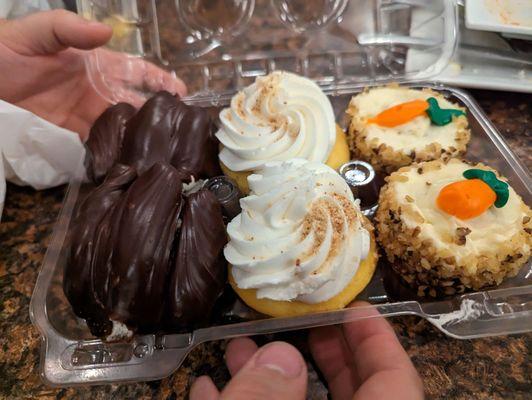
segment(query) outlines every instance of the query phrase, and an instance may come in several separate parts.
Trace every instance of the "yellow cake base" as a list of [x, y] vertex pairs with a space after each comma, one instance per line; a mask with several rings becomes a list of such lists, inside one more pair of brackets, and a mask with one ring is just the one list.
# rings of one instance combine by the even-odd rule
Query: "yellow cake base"
[[336, 124], [336, 141], [334, 146], [326, 162], [326, 164], [335, 170], [339, 168], [344, 164], [350, 161], [350, 151], [346, 133]]
[[[326, 164], [334, 169], [338, 169], [342, 165], [346, 163], [350, 160], [350, 152], [346, 134], [342, 130], [337, 124], [336, 129], [337, 132], [335, 144], [330, 154]], [[236, 172], [231, 170], [221, 162], [220, 163], [221, 169], [225, 175], [233, 180], [244, 195], [249, 194], [249, 189], [247, 177], [254, 172], [248, 171], [244, 171]]]
[[324, 302], [312, 304], [295, 301], [279, 301], [268, 299], [257, 299], [256, 294], [256, 289], [242, 289], [238, 288], [232, 276], [231, 265], [229, 268], [229, 281], [234, 290], [245, 303], [250, 307], [261, 313], [275, 317], [287, 317], [307, 314], [319, 312], [336, 310], [344, 308], [368, 285], [375, 271], [378, 259], [378, 255], [373, 234], [371, 234], [371, 243], [370, 250], [366, 259], [362, 261], [354, 277], [344, 290], [334, 297]]

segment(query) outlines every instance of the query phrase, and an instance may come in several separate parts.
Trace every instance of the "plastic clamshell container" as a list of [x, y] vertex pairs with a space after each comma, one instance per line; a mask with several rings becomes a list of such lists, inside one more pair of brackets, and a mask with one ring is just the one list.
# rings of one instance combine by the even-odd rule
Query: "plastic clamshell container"
[[[201, 77], [199, 86], [192, 86], [187, 102], [200, 103], [218, 112], [239, 88], [274, 69], [287, 69], [314, 78], [329, 95], [339, 123], [345, 127], [344, 112], [352, 96], [368, 85], [426, 79], [444, 67], [454, 49], [456, 38], [456, 11], [453, 0], [430, 1], [418, 0], [345, 0], [316, 2], [330, 5], [331, 21], [306, 19], [303, 24], [287, 10], [289, 1], [239, 1], [245, 9], [242, 16], [248, 27], [226, 33], [223, 29], [190, 33], [182, 38], [186, 46], [172, 51], [164, 50], [162, 16], [171, 21], [166, 34], [180, 35], [179, 28], [187, 18], [178, 12], [176, 6], [194, 3], [182, 0], [170, 1], [78, 1], [79, 10], [85, 15], [100, 20], [136, 21], [132, 27], [116, 27], [112, 45], [125, 52], [114, 66], [102, 62], [109, 49], [99, 50], [88, 56], [87, 70], [100, 94], [112, 101], [131, 100], [132, 93], [141, 98], [150, 94], [150, 83], [132, 79], [126, 74], [146, 59], [168, 69]], [[408, 291], [394, 290], [401, 283], [388, 273], [391, 269], [381, 262], [371, 282], [358, 298], [370, 302], [369, 306], [288, 318], [268, 318], [254, 312], [234, 297], [230, 308], [210, 326], [187, 333], [138, 335], [126, 342], [107, 343], [91, 336], [83, 320], [76, 318], [62, 291], [63, 271], [68, 250], [65, 241], [73, 211], [87, 188], [81, 183], [85, 167], [80, 163], [77, 177], [70, 185], [36, 284], [30, 307], [32, 321], [42, 335], [41, 358], [41, 374], [46, 383], [53, 386], [66, 386], [161, 379], [176, 370], [194, 347], [206, 341], [337, 324], [375, 316], [374, 309], [385, 316], [416, 315], [425, 318], [449, 336], [463, 339], [530, 331], [532, 327], [532, 261], [528, 261], [517, 276], [490, 290], [467, 293], [437, 300], [419, 298]], [[417, 83], [411, 86], [433, 88], [466, 108], [472, 137], [466, 158], [472, 161], [482, 161], [500, 171], [526, 203], [532, 204], [532, 178], [501, 137], [474, 100], [463, 91], [439, 85]], [[409, 15], [416, 10], [427, 14], [427, 21], [439, 21], [442, 40], [431, 44], [408, 35]], [[435, 55], [433, 61], [426, 69], [409, 73], [391, 67], [404, 63], [408, 48], [427, 46], [427, 52]], [[261, 32], [250, 32], [253, 20], [269, 17], [280, 33], [261, 39]], [[293, 40], [302, 45], [282, 53], [266, 43], [278, 40]], [[215, 72], [220, 65], [226, 66], [232, 73]], [[295, 62], [293, 70], [279, 61]], [[162, 5], [168, 7], [168, 13], [159, 14]], [[332, 40], [335, 46], [325, 46], [325, 39]], [[218, 85], [227, 77], [223, 91]], [[302, 44], [298, 42], [301, 35], [306, 36]], [[132, 29], [125, 37], [119, 33]]]
[[[254, 81], [256, 77], [277, 70], [291, 71], [311, 78], [327, 92], [335, 89], [363, 87], [370, 82], [387, 82], [422, 81], [436, 75], [446, 67], [457, 45], [458, 17], [455, 0], [237, 0], [78, 0], [78, 12], [87, 18], [104, 22], [114, 27], [114, 35], [107, 47], [93, 51], [87, 59], [87, 71], [94, 86], [101, 95], [112, 102], [125, 101], [134, 102], [157, 88], [166, 78], [146, 65], [146, 61], [175, 73], [187, 83], [189, 91], [188, 102], [216, 104]], [[405, 68], [410, 48], [422, 51], [423, 57]], [[424, 26], [430, 26], [430, 38], [415, 35]]]
[[[388, 287], [399, 284], [391, 277], [386, 277], [387, 266], [382, 262], [369, 285], [358, 298], [373, 303], [367, 307], [314, 314], [290, 318], [268, 318], [257, 315], [237, 300], [230, 312], [237, 318], [250, 321], [232, 323], [226, 322], [183, 334], [151, 335], [137, 336], [130, 342], [106, 343], [91, 337], [83, 321], [75, 317], [62, 291], [62, 278], [66, 249], [64, 245], [73, 209], [82, 189], [80, 182], [73, 182], [70, 186], [39, 275], [31, 304], [31, 317], [43, 337], [41, 356], [41, 373], [46, 382], [52, 385], [94, 384], [108, 382], [151, 380], [165, 377], [178, 368], [186, 356], [194, 347], [203, 342], [249, 335], [262, 334], [336, 324], [372, 317], [374, 308], [384, 316], [415, 315], [423, 317], [449, 336], [464, 339], [523, 332], [532, 330], [532, 261], [528, 261], [517, 276], [507, 280], [492, 290], [468, 293], [439, 300], [420, 299], [413, 294], [396, 293]], [[418, 87], [430, 87], [467, 108], [472, 137], [466, 158], [472, 161], [482, 161], [495, 168], [508, 178], [511, 185], [527, 204], [532, 204], [532, 178], [473, 99], [465, 92], [439, 85], [423, 84]], [[354, 91], [347, 90], [330, 97], [339, 121]], [[83, 165], [78, 173], [83, 176]]]

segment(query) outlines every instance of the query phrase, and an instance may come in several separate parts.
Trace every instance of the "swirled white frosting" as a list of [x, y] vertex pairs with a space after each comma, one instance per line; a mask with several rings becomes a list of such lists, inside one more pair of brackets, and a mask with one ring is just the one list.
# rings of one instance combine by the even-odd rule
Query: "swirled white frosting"
[[275, 300], [296, 300], [309, 303], [326, 301], [341, 292], [353, 278], [361, 261], [366, 258], [369, 251], [370, 239], [368, 231], [362, 226], [358, 207], [346, 182], [333, 169], [323, 164], [297, 159], [284, 162], [269, 162], [261, 172], [248, 177], [251, 195], [241, 200], [242, 212], [229, 223], [227, 229], [230, 240], [224, 251], [225, 257], [232, 266], [232, 275], [238, 287], [244, 289], [257, 289], [257, 298], [267, 298]]
[[326, 96], [316, 84], [308, 79], [288, 72], [276, 71], [264, 77], [257, 78], [255, 82], [237, 94], [232, 98], [230, 107], [221, 111], [220, 115], [221, 127], [216, 135], [223, 147], [219, 155], [220, 161], [233, 171], [255, 171], [261, 168], [269, 161], [283, 161], [293, 158], [301, 158], [311, 161], [326, 162], [336, 140], [335, 118], [331, 103]]

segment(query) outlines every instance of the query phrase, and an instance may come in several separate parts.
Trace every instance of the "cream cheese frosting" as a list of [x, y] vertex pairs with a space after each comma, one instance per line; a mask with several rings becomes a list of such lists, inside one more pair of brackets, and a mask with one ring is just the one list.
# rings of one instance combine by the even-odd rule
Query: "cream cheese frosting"
[[[489, 253], [502, 246], [521, 231], [523, 218], [527, 216], [527, 210], [522, 200], [510, 186], [509, 191], [509, 200], [503, 208], [490, 207], [486, 212], [472, 219], [462, 220], [446, 213], [438, 208], [436, 200], [441, 189], [450, 183], [465, 179], [462, 174], [473, 166], [457, 159], [452, 159], [446, 165], [442, 163], [426, 163], [419, 172], [417, 168], [406, 168], [397, 172], [390, 183], [393, 188], [395, 200], [402, 210], [401, 218], [409, 228], [420, 227], [418, 238], [421, 240], [428, 239], [441, 251], [447, 251], [455, 257], [458, 263], [471, 257]], [[456, 231], [461, 228], [467, 235], [467, 240], [463, 243], [456, 242]], [[524, 241], [522, 251], [523, 256], [530, 253], [530, 246]], [[466, 268], [475, 268], [475, 264], [467, 263]], [[477, 168], [492, 169], [485, 167], [474, 166]], [[474, 270], [468, 272], [474, 274]]]
[[336, 140], [335, 118], [331, 103], [319, 87], [309, 79], [287, 72], [277, 71], [263, 77], [258, 77], [254, 83], [241, 91], [232, 98], [230, 107], [221, 111], [220, 116], [221, 127], [216, 135], [222, 145], [219, 157], [221, 162], [232, 171], [255, 171], [262, 168], [268, 161], [283, 161], [295, 158], [302, 158], [310, 161], [323, 162], [327, 160]]
[[362, 260], [367, 257], [370, 246], [369, 232], [362, 226], [359, 209], [347, 184], [333, 169], [323, 164], [299, 159], [269, 163], [257, 174], [253, 174], [248, 178], [251, 194], [241, 200], [242, 212], [229, 223], [227, 230], [230, 239], [224, 251], [225, 257], [232, 266], [233, 278], [240, 289], [257, 289], [256, 297], [285, 301], [296, 300], [308, 303], [316, 303], [328, 300], [342, 291], [353, 278]]
[[[457, 133], [461, 128], [458, 122], [466, 117], [457, 117], [449, 124], [442, 126], [432, 125], [428, 116], [424, 115], [415, 118], [409, 122], [395, 127], [383, 127], [373, 123], [364, 124], [363, 132], [366, 137], [366, 143], [375, 140], [379, 143], [384, 143], [392, 148], [405, 154], [409, 154], [414, 151], [421, 151], [428, 145], [432, 143], [439, 143], [442, 148], [449, 148], [456, 145]], [[396, 105], [415, 100], [425, 100], [431, 97], [436, 97], [440, 108], [461, 110], [460, 107], [450, 102], [442, 96], [431, 91], [410, 89], [402, 87], [381, 87], [369, 90], [353, 97], [350, 104], [355, 108], [357, 117], [362, 122]]]

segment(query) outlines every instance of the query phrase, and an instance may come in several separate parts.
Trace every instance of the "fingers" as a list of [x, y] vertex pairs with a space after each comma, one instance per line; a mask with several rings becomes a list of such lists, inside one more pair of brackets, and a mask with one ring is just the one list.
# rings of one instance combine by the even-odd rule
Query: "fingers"
[[352, 355], [347, 345], [342, 331], [339, 327], [333, 326], [312, 329], [309, 334], [309, 345], [311, 353], [320, 370], [324, 376], [328, 384], [328, 388], [332, 396], [336, 400], [348, 400], [352, 399], [355, 390], [359, 385], [356, 374], [351, 370]]
[[[145, 87], [149, 88], [150, 91], [155, 92], [165, 90], [174, 95], [176, 94], [183, 98], [187, 93], [187, 88], [183, 81], [172, 74], [148, 62], [142, 62], [146, 67], [145, 71], [138, 74], [132, 82], [128, 82], [129, 85], [140, 88]], [[139, 108], [145, 103], [146, 97], [133, 90], [126, 90], [121, 93], [118, 100], [127, 102], [133, 105], [134, 107]]]
[[225, 352], [226, 364], [231, 374], [231, 376], [235, 376], [238, 372], [249, 360], [253, 355], [257, 352], [258, 348], [254, 341], [248, 338], [239, 338], [230, 341], [227, 345]]
[[189, 397], [190, 400], [217, 400], [219, 397], [219, 393], [216, 387], [210, 378], [206, 376], [201, 376], [195, 380], [190, 390]]
[[356, 347], [365, 340], [376, 335], [387, 334], [395, 338], [395, 332], [389, 323], [380, 314], [376, 309], [370, 307], [370, 304], [365, 302], [353, 302], [349, 307], [354, 309], [353, 311], [358, 313], [360, 318], [364, 318], [354, 322], [344, 324], [343, 329], [347, 343], [351, 350]]
[[52, 11], [36, 13], [23, 18], [6, 22], [0, 29], [0, 39], [15, 52], [26, 55], [40, 55], [53, 54], [70, 47], [86, 50], [98, 47], [106, 43], [112, 37], [112, 28], [101, 23], [89, 21], [73, 13], [63, 10]]
[[[361, 380], [365, 380], [370, 376], [380, 371], [402, 367], [407, 367], [413, 369], [411, 361], [398, 340], [393, 329], [387, 321], [374, 309], [364, 309], [364, 316], [372, 316], [372, 318], [364, 319], [349, 323], [343, 325], [346, 342], [352, 353], [355, 366], [364, 366], [358, 369]], [[367, 303], [354, 303], [353, 307], [367, 306]]]
[[[363, 314], [374, 317], [346, 324], [343, 327], [346, 342], [352, 353], [354, 366], [362, 383], [358, 390], [354, 399], [372, 398], [377, 400], [390, 398], [399, 399], [423, 399], [423, 385], [408, 355], [402, 347], [390, 324], [374, 309], [366, 309]], [[367, 303], [357, 303], [354, 307], [367, 305]]]
[[390, 399], [399, 400], [420, 400], [424, 399], [424, 391], [422, 382], [419, 376], [415, 370], [405, 369], [398, 367], [394, 369], [382, 370], [367, 378], [358, 389], [352, 400], [364, 400], [368, 399], [377, 400], [386, 400]]
[[181, 97], [187, 96], [187, 88], [183, 81], [176, 76], [174, 72], [169, 72], [152, 63], [137, 57], [132, 57], [126, 54], [112, 51], [105, 49], [98, 50], [99, 64], [105, 67], [103, 77], [92, 77], [98, 79], [102, 79], [101, 84], [112, 89], [112, 96], [115, 101], [125, 101], [139, 108], [147, 99], [138, 93], [147, 89], [151, 92], [156, 92], [161, 90], [165, 90], [173, 94], [177, 94]]
[[148, 87], [155, 91], [160, 90], [165, 90], [173, 94], [177, 94], [181, 97], [187, 96], [187, 88], [184, 82], [176, 76], [174, 72], [170, 73], [149, 62], [145, 62], [145, 81]]
[[306, 397], [307, 379], [307, 369], [303, 358], [299, 351], [289, 344], [282, 342], [273, 342], [259, 349], [252, 356], [238, 372], [222, 392], [221, 399], [241, 400], [254, 399], [302, 400]]
[[318, 328], [312, 329], [309, 334], [309, 340], [310, 350], [313, 357], [327, 381], [331, 380], [337, 376], [346, 366], [350, 364], [351, 355], [341, 331], [338, 327], [332, 326]]

